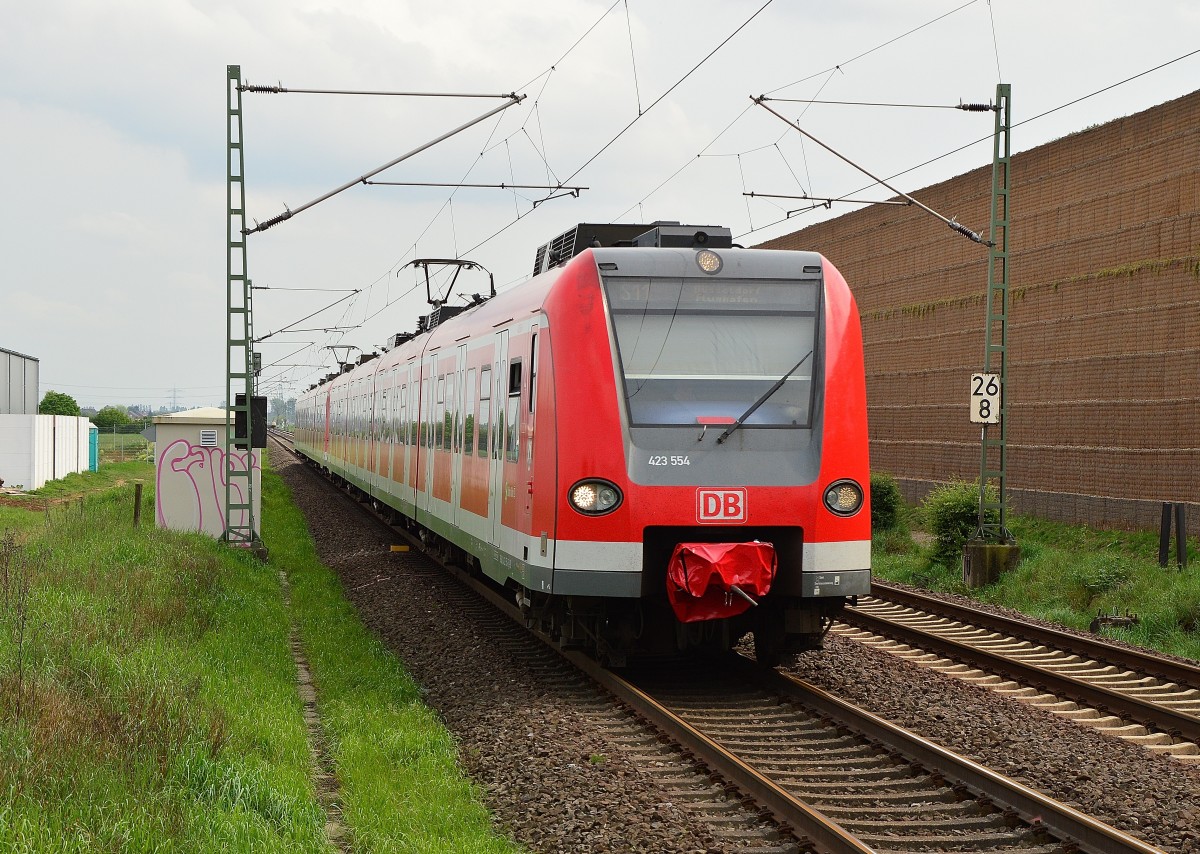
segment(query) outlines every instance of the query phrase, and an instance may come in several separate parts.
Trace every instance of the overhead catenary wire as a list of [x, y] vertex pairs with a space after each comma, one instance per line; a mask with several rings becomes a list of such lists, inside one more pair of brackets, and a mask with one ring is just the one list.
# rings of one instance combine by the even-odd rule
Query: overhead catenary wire
[[[764, 10], [770, 5], [773, 0], [768, 0], [729, 35], [719, 43], [704, 57], [694, 66], [690, 69], [646, 108], [640, 111], [639, 115], [590, 158], [583, 164], [579, 167], [566, 179], [561, 183], [564, 185], [585, 168], [605, 151], [610, 146], [626, 132], [643, 116], [656, 106], [663, 100], [676, 88], [709, 60], [714, 55], [740, 32]], [[523, 214], [519, 213], [516, 217], [503, 227], [469, 249], [463, 254], [469, 254], [497, 237], [501, 234], [506, 231], [542, 204], [555, 198], [559, 198], [561, 194], [557, 195], [552, 191], [549, 195], [532, 203], [531, 210]], [[585, 37], [595, 29], [599, 24], [622, 0], [616, 0], [577, 41], [563, 55], [558, 61], [559, 62], [572, 52]], [[414, 290], [416, 286], [415, 286], [394, 299], [390, 299], [386, 301], [384, 306], [372, 314], [365, 316], [359, 325], [363, 325], [376, 316], [388, 307]], [[523, 89], [541, 77], [549, 75], [555, 70], [555, 66], [552, 65], [549, 69], [531, 80], [529, 84], [519, 88]], [[288, 218], [298, 211], [289, 211], [275, 219], [278, 221]], [[430, 221], [422, 235], [430, 228], [440, 213]], [[543, 155], [542, 158], [546, 164], [548, 172], [550, 169], [549, 163]], [[351, 182], [345, 187], [338, 189], [345, 189], [357, 182]], [[448, 205], [453, 197], [453, 192], [447, 201]], [[391, 267], [393, 271], [399, 263], [399, 261]], [[468, 174], [473, 170], [474, 165], [468, 170]], [[541, 126], [539, 117], [539, 132]], [[535, 100], [535, 111], [537, 105]], [[577, 193], [572, 193], [572, 195], [577, 195]], [[370, 288], [373, 289], [374, 283]], [[454, 191], [457, 192], [457, 186]], [[368, 178], [371, 176], [363, 176]]]
[[768, 0], [698, 62], [615, 135], [571, 174], [567, 177], [567, 181], [571, 180], [593, 162], [640, 120], [684, 82], [753, 21], [774, 1]]
[[[1021, 127], [1137, 79], [1199, 54], [1200, 47], [1094, 91], [1012, 124], [1009, 130]], [[889, 180], [897, 178], [963, 151], [973, 146], [994, 139], [993, 133], [978, 138], [889, 176]], [[734, 239], [739, 239], [786, 221], [786, 217], [739, 234]], [[861, 192], [875, 185], [866, 185], [850, 192]]]
[[[767, 94], [778, 92], [823, 75], [827, 77], [819, 89], [818, 94], [822, 91], [836, 73], [844, 73], [843, 69], [850, 64], [915, 33], [974, 4], [977, 0], [970, 1], [874, 46], [867, 50], [823, 70], [771, 90]], [[619, 220], [630, 211], [638, 207], [678, 176], [702, 156], [723, 156], [704, 154], [751, 110], [753, 106], [747, 106], [731, 121], [694, 157], [687, 161], [637, 202], [615, 217], [614, 220]], [[780, 155], [799, 187], [804, 188], [780, 150]], [[746, 234], [750, 234], [762, 229], [751, 228]], [[785, 136], [786, 132], [776, 140], [776, 146]], [[800, 151], [804, 151], [802, 138]], [[779, 220], [771, 224], [776, 224], [784, 220]]]
[[[685, 74], [648, 107], [640, 110], [639, 119], [665, 98], [679, 85], [692, 74], [752, 21], [769, 5], [769, 1], [761, 7], [742, 24], [720, 43], [695, 66]], [[522, 90], [527, 88], [539, 79], [544, 78], [548, 81], [549, 77], [556, 69], [557, 65], [566, 59], [623, 0], [614, 0], [580, 37], [545, 71], [533, 78], [523, 86], [517, 89]], [[843, 62], [839, 66], [829, 69], [830, 76], [839, 71], [841, 67], [903, 37], [923, 28], [953, 13], [973, 4], [976, 0], [971, 1], [929, 21], [898, 36], [857, 56]], [[533, 103], [532, 117], [537, 123], [538, 136], [543, 140], [541, 146], [534, 144], [533, 148], [538, 153], [546, 167], [548, 177], [552, 176], [555, 181], [561, 180], [554, 174], [548, 158], [545, 155], [545, 140], [538, 100], [541, 94], [540, 90]], [[467, 250], [467, 255], [498, 237], [530, 213], [531, 211], [523, 213], [518, 212], [512, 220]], [[559, 182], [564, 185], [572, 178], [589, 165], [633, 125], [632, 121], [599, 150], [580, 166], [566, 179]], [[403, 293], [393, 298], [388, 298], [382, 307], [374, 312], [364, 316], [362, 324], [369, 322], [396, 302], [411, 294], [418, 286], [415, 284]], [[683, 165], [651, 192], [652, 195], [684, 171], [697, 158], [693, 158]], [[751, 109], [752, 105], [744, 108], [734, 120], [707, 146], [701, 152], [700, 156], [743, 116]], [[441, 212], [438, 212], [430, 221], [417, 239], [419, 242], [432, 226]], [[393, 264], [386, 276], [390, 280], [390, 273], [405, 259], [401, 258]], [[524, 133], [532, 145], [533, 141], [523, 123], [520, 133]], [[791, 170], [791, 166], [781, 152], [779, 152], [789, 170]], [[479, 161], [478, 160], [467, 170], [467, 174], [474, 170]], [[404, 257], [410, 257], [415, 253], [416, 243], [414, 243], [413, 250]], [[546, 83], [544, 81], [541, 92], [545, 89]], [[381, 276], [376, 283], [386, 277]], [[634, 206], [640, 208], [641, 202]], [[541, 201], [550, 200], [549, 197]], [[779, 89], [787, 88], [786, 86]]]
[[628, 0], [624, 0], [626, 16], [626, 22], [630, 48], [631, 64], [635, 93], [637, 101], [638, 113], [640, 116], [642, 112], [642, 105], [640, 95], [640, 87], [638, 81], [635, 50], [634, 50], [632, 26], [629, 8]]
[[883, 48], [888, 46], [968, 7], [975, 4], [979, 0], [969, 0], [967, 2], [909, 30], [833, 66], [771, 90], [766, 94], [771, 94], [831, 72], [836, 71]]
[[[625, 126], [614, 136], [565, 179], [564, 183], [570, 181], [599, 157], [641, 119], [645, 116], [735, 37], [763, 12], [774, 0], [768, 0], [698, 62]], [[467, 250], [466, 254], [473, 252], [502, 234], [523, 218], [519, 216], [485, 238]]]
[[357, 289], [324, 307], [301, 318], [293, 323], [255, 339], [255, 344], [260, 343], [276, 335], [286, 331], [299, 331], [292, 328], [298, 324], [303, 322], [335, 306], [348, 299], [361, 291]]
[[[353, 304], [353, 308], [351, 312], [350, 311], [350, 316], [361, 315], [361, 313], [365, 311], [372, 318], [376, 316], [379, 312], [375, 311], [375, 309], [370, 307], [362, 302], [360, 302], [356, 299], [355, 299]], [[374, 301], [373, 297], [369, 300], [364, 302], [369, 302], [369, 306], [378, 306], [379, 304]], [[530, 128], [528, 132], [527, 132], [523, 130], [520, 132], [527, 133], [532, 132], [535, 134], [535, 138], [536, 138], [536, 134], [538, 130], [538, 128]], [[983, 141], [991, 138], [990, 132], [987, 136], [982, 136], [978, 142], [982, 142]], [[387, 304], [391, 304], [395, 301], [390, 297], [393, 295], [389, 294], [386, 300]], [[754, 228], [751, 230], [752, 232], [757, 231], [761, 231], [763, 227], [764, 228], [768, 227], [768, 225], [763, 225], [759, 228]], [[1062, 109], [1070, 105], [1062, 105], [1061, 107], [1055, 108], [1058, 109]], [[614, 2], [613, 6], [609, 7], [610, 12], [614, 7], [615, 9], [616, 4]], [[966, 4], [963, 6], [957, 7], [960, 8], [964, 8], [968, 6], [973, 4]], [[1032, 121], [1034, 119], [1027, 119], [1026, 122], [1022, 122], [1018, 124], [1024, 124], [1028, 121]], [[901, 175], [905, 174], [905, 172], [901, 172], [897, 175]], [[551, 186], [549, 182], [548, 181], [547, 188]], [[548, 110], [547, 112], [547, 116], [551, 115], [550, 114]], [[622, 0], [617, 0], [618, 4]], [[1045, 115], [1048, 113], [1044, 113], [1040, 115]], [[694, 162], [694, 157], [693, 160], [688, 162]], [[931, 161], [926, 161], [929, 162], [933, 162], [933, 160], [929, 160]], [[539, 113], [538, 119], [540, 119], [540, 115]], [[682, 168], [686, 168], [687, 163], [686, 165]], [[549, 166], [548, 162], [547, 161], [547, 166]], [[441, 212], [444, 214], [445, 212], [446, 211]], [[366, 319], [364, 317], [364, 323]], [[956, 150], [962, 150], [960, 149], [962, 148], [958, 149]], [[526, 194], [521, 194], [522, 196]], [[432, 243], [432, 237], [431, 239], [430, 243], [431, 241]], [[1050, 112], [1054, 112], [1052, 111], [1047, 111]], [[947, 155], [942, 155], [945, 156], [949, 156]], [[833, 195], [837, 195], [835, 194], [830, 194]], [[524, 207], [524, 204], [521, 206]], [[539, 126], [540, 128], [540, 124], [539, 122]], [[970, 144], [974, 144], [976, 143], [972, 143]], [[791, 153], [789, 150], [789, 154]], [[914, 167], [912, 168], [916, 168], [918, 167]], [[666, 183], [668, 182], [664, 182], [664, 184]], [[669, 183], [669, 178], [668, 181]]]

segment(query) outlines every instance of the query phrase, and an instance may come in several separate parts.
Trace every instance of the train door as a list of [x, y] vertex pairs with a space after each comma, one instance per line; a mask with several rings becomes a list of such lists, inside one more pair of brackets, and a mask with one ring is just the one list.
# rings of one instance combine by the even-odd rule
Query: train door
[[389, 458], [388, 449], [389, 439], [390, 409], [392, 402], [391, 380], [394, 374], [390, 371], [376, 373], [376, 406], [374, 412], [374, 427], [373, 431], [374, 445], [372, 468], [375, 474], [373, 481], [377, 494], [387, 489], [386, 483], [389, 475]]
[[444, 396], [444, 378], [438, 376], [438, 358], [436, 354], [430, 357], [428, 365], [428, 375], [423, 382], [423, 400], [421, 420], [421, 431], [422, 435], [421, 452], [424, 456], [420, 462], [424, 487], [419, 507], [427, 512], [431, 511], [434, 488], [434, 460], [439, 442], [437, 427], [437, 419], [442, 417], [440, 402], [444, 406], [444, 399], [439, 401], [439, 387]]
[[521, 388], [519, 446], [519, 458], [520, 484], [518, 508], [519, 516], [519, 529], [527, 534], [532, 532], [532, 504], [534, 492], [534, 469], [533, 464], [534, 432], [538, 346], [538, 328], [535, 324], [530, 335], [529, 354], [521, 384]]
[[463, 449], [463, 439], [465, 420], [467, 416], [466, 407], [466, 344], [458, 346], [455, 372], [453, 418], [450, 425], [452, 430], [451, 445], [451, 497], [450, 518], [457, 526], [460, 515], [459, 511], [462, 483]]
[[368, 412], [366, 416], [368, 434], [366, 467], [368, 471], [367, 478], [372, 494], [379, 483], [378, 475], [380, 470], [379, 462], [380, 458], [379, 449], [381, 443], [382, 419], [386, 402], [385, 377], [376, 372], [372, 377], [368, 385]]
[[432, 420], [430, 412], [431, 402], [430, 388], [435, 381], [431, 374], [432, 370], [431, 363], [422, 361], [415, 364], [414, 371], [417, 377], [414, 382], [417, 406], [413, 417], [414, 429], [412, 462], [414, 484], [417, 494], [415, 499], [417, 506], [422, 508], [426, 505], [421, 496], [429, 487], [426, 474], [428, 464], [427, 457], [430, 452], [428, 446], [431, 441], [429, 434]]
[[406, 453], [405, 436], [407, 397], [406, 369], [396, 367], [396, 377], [393, 384], [393, 397], [391, 435], [391, 444], [389, 450], [390, 464], [389, 479], [398, 484], [404, 482], [404, 457]]
[[332, 388], [332, 384], [330, 384], [325, 393], [324, 412], [323, 458], [323, 462], [328, 463], [330, 451], [330, 428]]
[[507, 397], [509, 331], [503, 330], [497, 333], [492, 375], [493, 388], [491, 396], [494, 407], [491, 429], [489, 487], [489, 516], [492, 525], [491, 542], [496, 545], [501, 545], [502, 524], [501, 519], [505, 487], [504, 476], [505, 454], [505, 414], [504, 403]]
[[420, 364], [414, 360], [408, 364], [408, 387], [406, 420], [404, 426], [406, 440], [404, 470], [404, 482], [414, 491], [411, 497], [415, 505], [416, 476], [417, 444], [419, 435], [420, 373]]
[[379, 442], [377, 452], [377, 464], [378, 482], [385, 490], [391, 490], [387, 485], [392, 477], [392, 447], [394, 443], [394, 412], [398, 405], [396, 382], [397, 369], [393, 368], [384, 375], [381, 411], [381, 418], [378, 430]]

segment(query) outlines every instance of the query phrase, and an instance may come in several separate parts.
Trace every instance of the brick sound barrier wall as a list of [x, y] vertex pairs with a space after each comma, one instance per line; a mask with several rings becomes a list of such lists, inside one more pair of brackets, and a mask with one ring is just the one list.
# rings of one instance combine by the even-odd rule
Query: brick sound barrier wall
[[[1071, 522], [1122, 528], [1157, 527], [1162, 501], [1186, 502], [1193, 532], [1200, 518], [1200, 96], [1198, 92], [1011, 157], [1009, 260], [1007, 479], [1009, 506], [1016, 511]], [[918, 208], [876, 205], [762, 244], [766, 247], [821, 251], [845, 274], [863, 314], [872, 467], [896, 476], [910, 501], [941, 482], [979, 477], [980, 429], [968, 421], [969, 374], [982, 368], [988, 253]], [[986, 235], [990, 220], [991, 164], [911, 194], [922, 202]]]

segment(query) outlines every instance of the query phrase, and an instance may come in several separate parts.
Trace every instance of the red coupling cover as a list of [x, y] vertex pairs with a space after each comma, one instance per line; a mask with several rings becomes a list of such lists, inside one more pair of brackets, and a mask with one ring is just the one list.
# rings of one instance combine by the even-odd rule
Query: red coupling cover
[[741, 543], [680, 543], [675, 548], [667, 570], [667, 587], [668, 597], [678, 619], [684, 623], [735, 616], [748, 610], [756, 600], [766, 595], [770, 588], [777, 568], [777, 557], [772, 543], [754, 541]]

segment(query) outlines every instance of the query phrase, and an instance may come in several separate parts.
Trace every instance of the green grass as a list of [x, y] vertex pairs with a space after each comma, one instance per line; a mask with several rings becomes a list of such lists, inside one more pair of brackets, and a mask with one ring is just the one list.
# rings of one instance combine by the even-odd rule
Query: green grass
[[102, 464], [115, 463], [133, 460], [140, 460], [152, 462], [151, 454], [152, 444], [137, 432], [125, 433], [114, 433], [100, 430], [98, 434], [98, 450]]
[[[332, 574], [316, 562], [302, 521], [276, 476], [268, 472], [263, 490], [275, 560], [269, 566], [203, 536], [154, 529], [151, 489], [147, 487], [141, 528], [132, 529], [133, 484], [111, 485], [147, 471], [103, 467], [68, 494], [88, 496], [34, 511], [4, 508], [0, 528], [9, 533], [0, 543], [0, 850], [21, 852], [146, 851], [326, 851], [324, 821], [310, 778], [310, 757], [288, 634], [294, 619], [307, 646], [331, 746], [344, 788], [343, 804], [356, 851], [515, 851], [494, 834], [470, 784], [456, 769], [454, 742], [425, 706], [397, 661], [367, 635], [342, 597]], [[280, 567], [292, 576], [294, 611], [289, 615], [280, 592]]]
[[520, 850], [490, 831], [487, 814], [478, 803], [480, 793], [458, 772], [455, 743], [433, 713], [420, 702], [419, 690], [397, 661], [363, 626], [344, 598], [336, 575], [318, 561], [304, 518], [292, 503], [286, 487], [272, 471], [264, 472], [263, 538], [271, 550], [271, 563], [285, 569], [290, 579], [293, 611], [318, 692], [326, 735], [342, 789], [342, 802], [346, 823], [353, 828], [356, 849], [377, 851], [462, 852], [504, 852]]
[[155, 482], [155, 472], [153, 463], [142, 460], [132, 460], [102, 465], [99, 470], [70, 474], [61, 479], [48, 482], [42, 487], [27, 494], [34, 496], [51, 499], [76, 497], [138, 480], [143, 481], [147, 488]]
[[899, 581], [939, 591], [959, 593], [1085, 631], [1097, 614], [1136, 614], [1140, 622], [1133, 627], [1103, 627], [1103, 635], [1200, 661], [1200, 566], [1194, 542], [1189, 547], [1189, 567], [1181, 573], [1174, 564], [1174, 553], [1167, 569], [1158, 566], [1158, 538], [1155, 532], [1120, 532], [1065, 525], [1026, 517], [1010, 517], [1009, 526], [1021, 549], [1022, 559], [1015, 569], [988, 586], [970, 591], [963, 585], [961, 564], [949, 567], [934, 561], [932, 545], [916, 545], [906, 525], [919, 524], [920, 514], [910, 509], [898, 530], [877, 532], [873, 542], [873, 572], [881, 579]]

